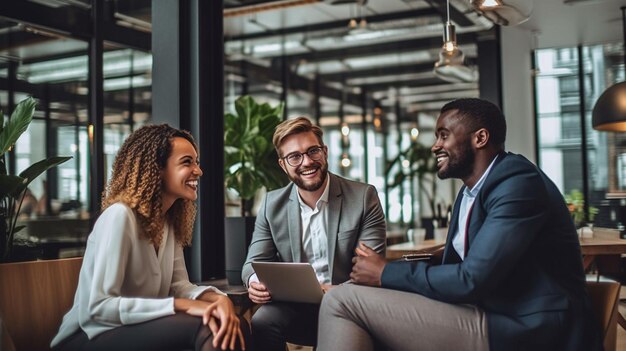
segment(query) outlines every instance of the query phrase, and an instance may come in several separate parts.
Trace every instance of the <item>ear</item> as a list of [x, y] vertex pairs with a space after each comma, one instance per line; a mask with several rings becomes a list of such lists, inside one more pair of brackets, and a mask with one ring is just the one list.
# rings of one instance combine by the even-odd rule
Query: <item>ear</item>
[[287, 174], [288, 174], [285, 163], [284, 159], [280, 158], [278, 160], [279, 165], [283, 171]]
[[488, 130], [484, 128], [482, 128], [473, 133], [473, 141], [475, 148], [480, 149], [484, 148], [487, 146], [489, 139], [490, 135]]

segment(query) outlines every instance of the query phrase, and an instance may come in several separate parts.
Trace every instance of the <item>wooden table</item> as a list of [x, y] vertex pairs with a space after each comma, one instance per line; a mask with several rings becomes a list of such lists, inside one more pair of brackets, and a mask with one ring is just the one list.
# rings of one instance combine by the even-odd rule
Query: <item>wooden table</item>
[[[626, 254], [626, 239], [619, 239], [619, 234], [617, 230], [604, 228], [596, 228], [592, 238], [580, 238], [581, 251], [583, 256], [585, 269], [592, 263], [596, 256], [601, 255], [613, 255]], [[387, 246], [386, 257], [389, 260], [401, 259], [404, 254], [419, 252], [425, 250], [431, 250], [444, 244], [444, 242], [431, 239], [418, 243], [408, 242]]]
[[418, 243], [408, 242], [388, 246], [386, 252], [386, 260], [396, 260], [402, 258], [402, 255], [418, 252], [425, 250], [431, 250], [441, 246], [445, 244], [445, 242], [432, 239]]

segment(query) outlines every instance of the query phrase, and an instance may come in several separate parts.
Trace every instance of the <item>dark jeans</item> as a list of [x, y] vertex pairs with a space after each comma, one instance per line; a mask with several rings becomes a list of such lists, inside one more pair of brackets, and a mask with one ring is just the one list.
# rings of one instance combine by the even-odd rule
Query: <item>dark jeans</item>
[[[134, 350], [159, 351], [182, 350], [211, 351], [215, 350], [212, 346], [213, 335], [208, 327], [203, 325], [201, 318], [182, 313], [177, 314], [137, 324], [121, 326], [103, 333], [90, 340], [82, 329], [65, 339], [52, 350], [57, 351], [100, 350], [104, 351], [113, 350]], [[244, 319], [240, 317], [242, 330], [247, 344], [249, 339], [249, 328]]]
[[252, 345], [255, 351], [267, 351], [285, 350], [286, 341], [302, 345], [315, 346], [317, 343], [317, 326], [319, 309], [319, 305], [315, 304], [292, 303], [280, 302], [271, 302], [260, 307], [254, 314], [251, 321], [252, 329]]

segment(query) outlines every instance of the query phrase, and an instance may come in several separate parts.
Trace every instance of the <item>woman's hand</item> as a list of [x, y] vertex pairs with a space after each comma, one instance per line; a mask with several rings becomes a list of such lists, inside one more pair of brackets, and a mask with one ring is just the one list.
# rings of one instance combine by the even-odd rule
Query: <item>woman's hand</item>
[[[245, 343], [242, 331], [240, 329], [240, 321], [235, 312], [233, 304], [227, 296], [212, 294], [209, 297], [204, 294], [201, 300], [175, 299], [174, 305], [176, 311], [183, 311], [194, 316], [201, 317], [204, 325], [207, 325], [211, 330], [213, 334], [213, 347], [217, 348], [235, 350], [237, 339], [239, 339], [242, 351], [245, 349]], [[203, 301], [209, 300], [213, 302]]]

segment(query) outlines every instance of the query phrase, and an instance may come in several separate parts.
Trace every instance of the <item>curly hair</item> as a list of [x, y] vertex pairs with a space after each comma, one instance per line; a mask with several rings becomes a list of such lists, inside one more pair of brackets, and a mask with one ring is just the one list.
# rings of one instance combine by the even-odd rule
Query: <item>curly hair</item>
[[145, 126], [132, 133], [124, 142], [118, 152], [113, 165], [112, 176], [102, 196], [102, 211], [117, 202], [124, 203], [134, 211], [143, 230], [143, 234], [152, 244], [159, 245], [162, 239], [164, 226], [166, 221], [173, 226], [176, 241], [183, 246], [191, 245], [192, 231], [197, 207], [193, 201], [181, 199], [176, 200], [164, 217], [162, 213], [162, 197], [163, 185], [162, 172], [172, 151], [172, 139], [178, 136], [189, 141], [197, 152], [198, 148], [191, 134], [187, 131], [176, 129], [166, 124]]

